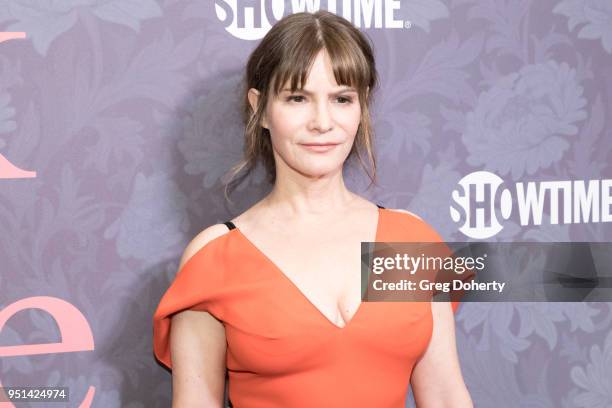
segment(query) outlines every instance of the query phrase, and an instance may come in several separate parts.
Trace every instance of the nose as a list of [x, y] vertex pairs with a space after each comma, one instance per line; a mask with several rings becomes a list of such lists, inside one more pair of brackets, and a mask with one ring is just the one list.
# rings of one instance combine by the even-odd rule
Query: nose
[[311, 122], [311, 129], [316, 130], [320, 132], [327, 132], [333, 129], [333, 116], [327, 102], [320, 103], [316, 104], [315, 103], [313, 116]]

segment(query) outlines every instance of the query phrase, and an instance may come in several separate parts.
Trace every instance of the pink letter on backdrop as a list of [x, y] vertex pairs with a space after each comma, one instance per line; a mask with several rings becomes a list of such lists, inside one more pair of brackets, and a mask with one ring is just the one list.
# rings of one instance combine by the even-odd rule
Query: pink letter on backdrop
[[[32, 354], [59, 353], [90, 350], [94, 350], [94, 341], [90, 326], [80, 311], [70, 303], [58, 298], [41, 296], [22, 299], [13, 303], [0, 311], [0, 333], [8, 320], [18, 312], [27, 309], [41, 309], [49, 313], [55, 320], [59, 328], [61, 339], [61, 343], [50, 343], [8, 346], [0, 346], [0, 357], [34, 355]], [[89, 408], [93, 399], [95, 388], [90, 386], [85, 399], [79, 408]], [[10, 402], [0, 402], [0, 408], [13, 407]]]
[[58, 325], [60, 331], [61, 339], [61, 343], [50, 343], [10, 346], [0, 346], [0, 357], [14, 356], [81, 351], [86, 350], [94, 350], [94, 345], [93, 336], [88, 322], [78, 309], [68, 302], [57, 298], [51, 297], [41, 296], [26, 298], [13, 303], [4, 309], [0, 311], [0, 332], [8, 319], [21, 310], [34, 308], [44, 310], [52, 315]]
[[[14, 165], [0, 153], [0, 179], [34, 178], [36, 177], [36, 172], [24, 170]], [[15, 39], [22, 39], [26, 38], [26, 32], [0, 32], [0, 43], [10, 40]]]
[[26, 33], [24, 32], [0, 32], [0, 43], [13, 39], [25, 39], [26, 37]]

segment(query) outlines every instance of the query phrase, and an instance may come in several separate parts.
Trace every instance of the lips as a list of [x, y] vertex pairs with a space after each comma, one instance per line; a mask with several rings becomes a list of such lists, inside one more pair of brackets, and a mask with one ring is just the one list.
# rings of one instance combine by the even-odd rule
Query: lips
[[322, 153], [330, 151], [334, 149], [340, 143], [331, 143], [327, 142], [329, 143], [313, 143], [301, 144], [301, 146], [309, 151], [314, 152]]

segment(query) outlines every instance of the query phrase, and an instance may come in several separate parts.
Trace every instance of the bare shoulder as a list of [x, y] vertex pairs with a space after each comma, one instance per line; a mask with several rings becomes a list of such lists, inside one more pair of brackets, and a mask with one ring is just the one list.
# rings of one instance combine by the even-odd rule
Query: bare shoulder
[[[197, 310], [185, 309], [171, 316], [170, 335], [170, 352], [172, 368], [172, 407], [197, 406], [210, 406], [221, 407], [223, 403], [225, 380], [226, 341], [225, 331], [223, 323], [207, 310]], [[181, 266], [207, 244], [229, 231], [225, 224], [215, 224], [208, 227], [196, 235], [187, 246], [181, 260]]]
[[229, 230], [227, 226], [223, 224], [215, 224], [206, 228], [195, 236], [190, 242], [185, 249], [181, 259], [179, 269], [194, 255], [208, 243], [222, 235], [226, 234]]
[[390, 209], [388, 210], [399, 212], [408, 214], [415, 217], [420, 220], [422, 220], [423, 219], [414, 213], [404, 209]]

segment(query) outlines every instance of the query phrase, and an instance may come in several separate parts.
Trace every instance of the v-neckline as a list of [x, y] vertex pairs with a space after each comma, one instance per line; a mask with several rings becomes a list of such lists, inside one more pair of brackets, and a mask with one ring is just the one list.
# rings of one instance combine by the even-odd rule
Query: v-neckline
[[[282, 270], [275, 262], [260, 249], [236, 226], [234, 229], [243, 240], [260, 256], [281, 276], [279, 277], [289, 284], [301, 299], [311, 307], [325, 322], [336, 330], [341, 331], [346, 330], [358, 316], [362, 308], [364, 302], [361, 300], [356, 310], [344, 326], [339, 326], [326, 316], [304, 293]], [[381, 226], [381, 221], [383, 208], [379, 207], [377, 209], [377, 221], [374, 242], [378, 242], [379, 238]]]

